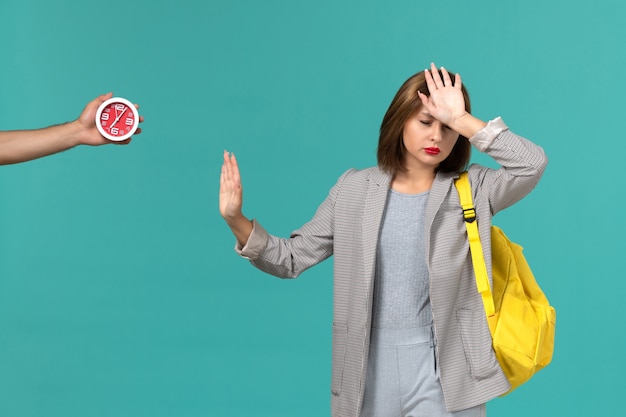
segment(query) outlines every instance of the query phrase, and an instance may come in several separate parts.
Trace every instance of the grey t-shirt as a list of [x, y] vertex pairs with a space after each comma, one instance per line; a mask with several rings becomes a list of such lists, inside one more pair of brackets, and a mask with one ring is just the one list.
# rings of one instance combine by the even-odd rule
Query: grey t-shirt
[[418, 194], [403, 194], [390, 189], [378, 244], [372, 318], [372, 328], [401, 329], [429, 325], [432, 321], [429, 293], [429, 276], [425, 256], [424, 212], [429, 192]]

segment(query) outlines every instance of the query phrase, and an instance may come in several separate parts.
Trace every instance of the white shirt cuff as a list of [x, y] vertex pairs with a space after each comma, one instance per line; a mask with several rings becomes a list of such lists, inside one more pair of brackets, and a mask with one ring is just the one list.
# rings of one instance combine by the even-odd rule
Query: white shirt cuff
[[506, 130], [508, 130], [508, 126], [504, 122], [501, 117], [498, 117], [488, 122], [486, 126], [469, 139], [470, 143], [476, 147], [480, 152], [485, 152], [486, 150], [500, 133]]

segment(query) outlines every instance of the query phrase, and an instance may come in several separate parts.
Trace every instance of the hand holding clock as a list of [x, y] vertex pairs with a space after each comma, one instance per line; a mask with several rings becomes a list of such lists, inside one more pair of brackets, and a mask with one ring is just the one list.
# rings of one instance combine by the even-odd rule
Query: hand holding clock
[[118, 115], [120, 119], [126, 114], [127, 118], [124, 129], [119, 129], [121, 133], [112, 139], [103, 136], [96, 122], [96, 116], [100, 107], [104, 105], [106, 101], [112, 99], [112, 92], [98, 97], [87, 104], [78, 118], [74, 121], [41, 129], [31, 130], [0, 131], [0, 165], [19, 163], [39, 158], [66, 150], [81, 144], [85, 145], [96, 146], [109, 143], [122, 144], [130, 143], [132, 135], [142, 133], [139, 124], [143, 121], [143, 117], [138, 115], [137, 110], [138, 106], [128, 102], [127, 106], [122, 113]]
[[[99, 97], [91, 102], [86, 106], [78, 120], [82, 123], [83, 127], [87, 128], [83, 144], [94, 145], [100, 145], [108, 143], [123, 144], [129, 144], [132, 136], [141, 133], [141, 129], [138, 124], [143, 122], [143, 116], [139, 116], [137, 110], [139, 106], [121, 98], [112, 98], [112, 92]], [[127, 130], [118, 129], [117, 131], [111, 132], [116, 124], [125, 114], [130, 121]], [[111, 109], [115, 109], [115, 118], [113, 122], [107, 125], [107, 121], [102, 118], [103, 113], [108, 114]], [[121, 111], [117, 110], [118, 105], [123, 107]]]

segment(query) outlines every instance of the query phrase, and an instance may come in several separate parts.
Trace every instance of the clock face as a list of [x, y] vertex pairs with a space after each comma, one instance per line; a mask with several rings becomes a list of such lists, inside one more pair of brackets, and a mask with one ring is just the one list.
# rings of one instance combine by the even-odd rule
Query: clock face
[[101, 134], [106, 138], [112, 141], [123, 141], [131, 137], [135, 132], [139, 123], [139, 118], [137, 110], [131, 102], [123, 98], [115, 97], [107, 100], [100, 105], [96, 114], [96, 125]]

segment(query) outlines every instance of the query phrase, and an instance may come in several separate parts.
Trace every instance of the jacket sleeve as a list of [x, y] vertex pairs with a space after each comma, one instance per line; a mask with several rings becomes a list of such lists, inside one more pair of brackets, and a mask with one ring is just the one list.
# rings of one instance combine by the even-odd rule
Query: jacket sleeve
[[542, 148], [526, 139], [512, 133], [500, 118], [496, 118], [488, 123], [487, 127], [479, 132], [469, 140], [475, 147], [492, 157], [501, 167], [497, 170], [485, 168], [479, 169], [470, 169], [470, 181], [477, 186], [472, 188], [477, 192], [484, 191], [488, 193], [487, 197], [492, 215], [508, 207], [521, 199], [533, 190], [541, 177], [547, 165], [547, 158]]
[[343, 182], [352, 170], [344, 173], [330, 191], [327, 197], [318, 208], [312, 219], [297, 230], [291, 233], [290, 238], [279, 238], [268, 233], [257, 221], [253, 219], [253, 230], [245, 246], [241, 247], [237, 245], [235, 249], [242, 257], [249, 259], [254, 266], [263, 271], [281, 278], [295, 278], [307, 269], [323, 261], [333, 254], [335, 203]]

